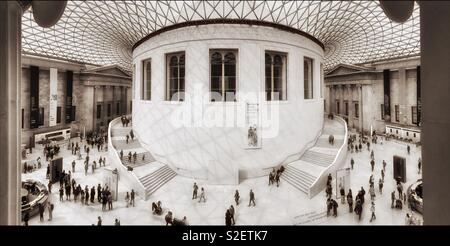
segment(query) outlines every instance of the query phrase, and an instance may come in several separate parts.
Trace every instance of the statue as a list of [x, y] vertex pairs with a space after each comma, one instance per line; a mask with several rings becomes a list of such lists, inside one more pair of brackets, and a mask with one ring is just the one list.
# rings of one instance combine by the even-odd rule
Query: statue
[[258, 143], [257, 136], [257, 130], [256, 125], [253, 125], [252, 127], [251, 125], [248, 131], [248, 145], [253, 147], [257, 147]]

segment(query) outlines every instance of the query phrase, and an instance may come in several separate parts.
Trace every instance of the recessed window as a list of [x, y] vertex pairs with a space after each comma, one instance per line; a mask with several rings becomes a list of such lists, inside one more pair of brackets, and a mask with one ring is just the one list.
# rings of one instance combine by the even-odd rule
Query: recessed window
[[211, 101], [236, 101], [236, 75], [237, 57], [238, 55], [237, 50], [210, 50], [210, 94]]
[[39, 118], [38, 122], [39, 124], [37, 125], [41, 126], [44, 125], [44, 107], [40, 107], [39, 110]]
[[417, 113], [418, 115], [417, 106], [413, 106], [411, 107], [412, 117], [412, 124], [418, 124], [418, 120]]
[[409, 132], [406, 132], [406, 136], [409, 136]]
[[348, 115], [348, 103], [346, 100], [344, 103], [344, 112], [347, 117]]
[[167, 72], [166, 91], [166, 100], [171, 101], [184, 101], [185, 83], [185, 52], [180, 52], [176, 53], [166, 54], [166, 68]]
[[416, 137], [416, 133], [413, 133], [413, 136]]
[[304, 57], [304, 99], [313, 99], [313, 59], [306, 57]]
[[57, 124], [61, 123], [61, 117], [62, 113], [61, 112], [62, 108], [61, 107], [57, 107]]
[[22, 108], [21, 112], [22, 118], [21, 116], [22, 122], [21, 121], [22, 129], [24, 128], [24, 108]]
[[112, 108], [110, 103], [108, 103], [107, 106], [107, 117], [110, 117], [111, 115], [111, 108]]
[[399, 105], [395, 105], [395, 118], [396, 122], [399, 122]]
[[340, 114], [340, 101], [336, 101], [336, 113], [339, 114]]
[[141, 92], [141, 100], [151, 100], [151, 59], [147, 59], [142, 62], [142, 69], [143, 73], [142, 73]]
[[269, 101], [283, 100], [287, 100], [287, 81], [286, 77], [287, 61], [287, 55], [284, 53], [274, 52], [270, 52], [266, 51], [265, 56], [265, 84], [266, 100]]
[[355, 114], [354, 112], [355, 118], [359, 118], [359, 103], [357, 102], [355, 102], [354, 107], [355, 105], [354, 109], [355, 107]]
[[116, 102], [116, 115], [120, 115], [120, 102]]
[[98, 105], [97, 106], [96, 118], [99, 119], [101, 118], [101, 113], [102, 107], [100, 104]]
[[381, 119], [384, 120], [385, 118], [384, 108], [384, 104], [381, 104], [381, 112], [380, 110], [381, 114]]

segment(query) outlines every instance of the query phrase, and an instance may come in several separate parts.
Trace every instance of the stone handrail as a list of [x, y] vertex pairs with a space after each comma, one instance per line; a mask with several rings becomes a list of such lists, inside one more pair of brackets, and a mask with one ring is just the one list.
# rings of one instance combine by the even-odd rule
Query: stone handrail
[[334, 177], [333, 173], [343, 165], [347, 154], [347, 150], [348, 132], [347, 125], [344, 119], [336, 115], [334, 117], [338, 119], [343, 125], [345, 129], [344, 139], [342, 145], [339, 149], [333, 161], [327, 168], [323, 170], [319, 176], [314, 182], [309, 189], [308, 195], [310, 199], [311, 198], [318, 194], [319, 192], [325, 188], [326, 184], [326, 180], [329, 173], [331, 173]]
[[123, 165], [119, 155], [112, 143], [112, 138], [111, 131], [112, 125], [116, 124], [120, 119], [120, 117], [117, 117], [110, 122], [108, 126], [108, 147], [109, 161], [117, 170], [119, 174], [119, 179], [127, 184], [130, 188], [134, 189], [137, 195], [145, 199], [145, 188], [133, 171], [128, 171], [127, 167]]

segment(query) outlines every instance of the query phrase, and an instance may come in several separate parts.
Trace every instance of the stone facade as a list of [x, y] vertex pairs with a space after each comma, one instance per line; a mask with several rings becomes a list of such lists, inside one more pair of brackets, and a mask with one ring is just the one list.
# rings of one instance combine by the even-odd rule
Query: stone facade
[[[325, 76], [325, 81], [326, 113], [332, 113], [337, 114], [346, 119], [349, 127], [367, 132], [371, 129], [384, 133], [386, 124], [417, 130], [419, 130], [420, 123], [419, 117], [416, 110], [417, 106], [417, 67], [420, 66], [420, 60], [417, 56], [409, 58], [399, 59], [361, 64], [359, 66], [342, 64], [327, 72]], [[389, 69], [390, 79], [390, 117], [384, 114], [384, 110], [382, 106], [384, 103], [384, 83], [383, 70]]]
[[[124, 114], [129, 114], [131, 111], [131, 77], [115, 66], [99, 67], [85, 64], [32, 56], [23, 55], [22, 60], [21, 101], [22, 114], [21, 118], [22, 136], [21, 144], [29, 145], [31, 140], [37, 134], [61, 130], [67, 128], [71, 128], [72, 136], [95, 130], [102, 129], [106, 130], [108, 122], [118, 116]], [[43, 120], [43, 124], [34, 129], [30, 129], [30, 66], [39, 66], [39, 107], [44, 109]], [[50, 126], [49, 121], [50, 111], [49, 107], [50, 97], [50, 68], [57, 68], [57, 105], [60, 115], [55, 126]], [[73, 71], [73, 80], [72, 105], [75, 106], [75, 120], [70, 123], [66, 123], [65, 119], [66, 109], [65, 105], [66, 91], [66, 71]], [[97, 119], [96, 115], [97, 105], [101, 105], [101, 117]], [[108, 116], [108, 106], [110, 111]]]

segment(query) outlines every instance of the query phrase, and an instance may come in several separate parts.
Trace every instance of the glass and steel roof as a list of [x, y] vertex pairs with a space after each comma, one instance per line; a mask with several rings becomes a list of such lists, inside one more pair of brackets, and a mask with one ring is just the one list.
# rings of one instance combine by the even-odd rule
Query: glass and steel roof
[[378, 1], [233, 1], [69, 1], [62, 17], [56, 25], [50, 28], [39, 27], [34, 20], [31, 8], [24, 13], [22, 20], [22, 48], [24, 52], [100, 65], [117, 64], [127, 71], [131, 71], [132, 47], [136, 42], [155, 31], [167, 26], [188, 21], [225, 18], [230, 19], [258, 20], [277, 23], [301, 30], [319, 39], [325, 46], [325, 69], [341, 63], [354, 64], [383, 59], [419, 54], [420, 50], [420, 38], [419, 7], [417, 3], [409, 20], [401, 24], [393, 22], [383, 13]]

